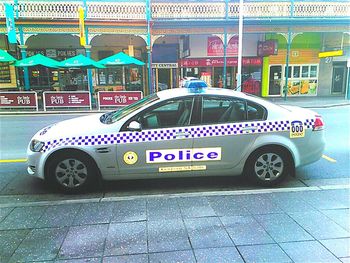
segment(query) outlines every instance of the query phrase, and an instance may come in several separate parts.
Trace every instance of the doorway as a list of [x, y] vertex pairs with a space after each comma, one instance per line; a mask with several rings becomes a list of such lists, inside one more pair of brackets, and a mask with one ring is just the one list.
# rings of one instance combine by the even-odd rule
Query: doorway
[[333, 68], [332, 81], [332, 86], [331, 93], [334, 94], [344, 94], [346, 81], [346, 67], [341, 65], [337, 66], [334, 66]]

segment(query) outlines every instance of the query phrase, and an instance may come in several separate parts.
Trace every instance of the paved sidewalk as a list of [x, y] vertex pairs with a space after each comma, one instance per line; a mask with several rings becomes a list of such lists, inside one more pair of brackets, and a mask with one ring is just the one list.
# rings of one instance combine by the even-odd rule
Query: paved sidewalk
[[284, 189], [240, 191], [171, 195], [99, 198], [89, 202], [77, 200], [30, 203], [30, 206], [10, 203], [0, 205], [0, 262], [185, 262], [302, 262], [350, 262], [350, 217], [349, 208], [350, 192], [348, 187], [308, 187]]

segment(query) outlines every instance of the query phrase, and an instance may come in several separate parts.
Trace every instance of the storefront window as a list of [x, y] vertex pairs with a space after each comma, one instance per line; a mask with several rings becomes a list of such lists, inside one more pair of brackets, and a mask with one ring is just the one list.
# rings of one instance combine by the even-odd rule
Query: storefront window
[[[317, 87], [318, 67], [317, 65], [293, 65], [291, 75], [294, 77], [288, 80], [288, 95], [316, 95], [317, 91]], [[300, 74], [300, 70], [301, 72], [301, 77]]]

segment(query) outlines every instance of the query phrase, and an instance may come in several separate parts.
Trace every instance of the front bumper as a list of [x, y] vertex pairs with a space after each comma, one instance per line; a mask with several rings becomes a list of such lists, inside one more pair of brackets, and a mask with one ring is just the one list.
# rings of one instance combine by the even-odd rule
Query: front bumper
[[27, 151], [27, 171], [30, 176], [38, 177], [39, 178], [44, 179], [43, 164], [43, 153], [39, 152], [34, 152], [29, 149]]

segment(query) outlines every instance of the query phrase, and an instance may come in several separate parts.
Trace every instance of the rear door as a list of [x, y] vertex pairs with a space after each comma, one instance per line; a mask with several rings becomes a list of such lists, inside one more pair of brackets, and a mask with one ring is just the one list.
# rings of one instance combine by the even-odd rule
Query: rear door
[[200, 127], [204, 136], [194, 138], [193, 148], [217, 148], [217, 151], [221, 153], [221, 159], [214, 161], [206, 162], [206, 174], [220, 174], [220, 170], [230, 169], [236, 166], [249, 151], [257, 136], [254, 132], [255, 128], [250, 125], [250, 122], [256, 119], [263, 118], [264, 112], [254, 112], [253, 108], [244, 100], [238, 98], [223, 96], [216, 96], [204, 95], [202, 97], [201, 110], [201, 124], [204, 125]]

